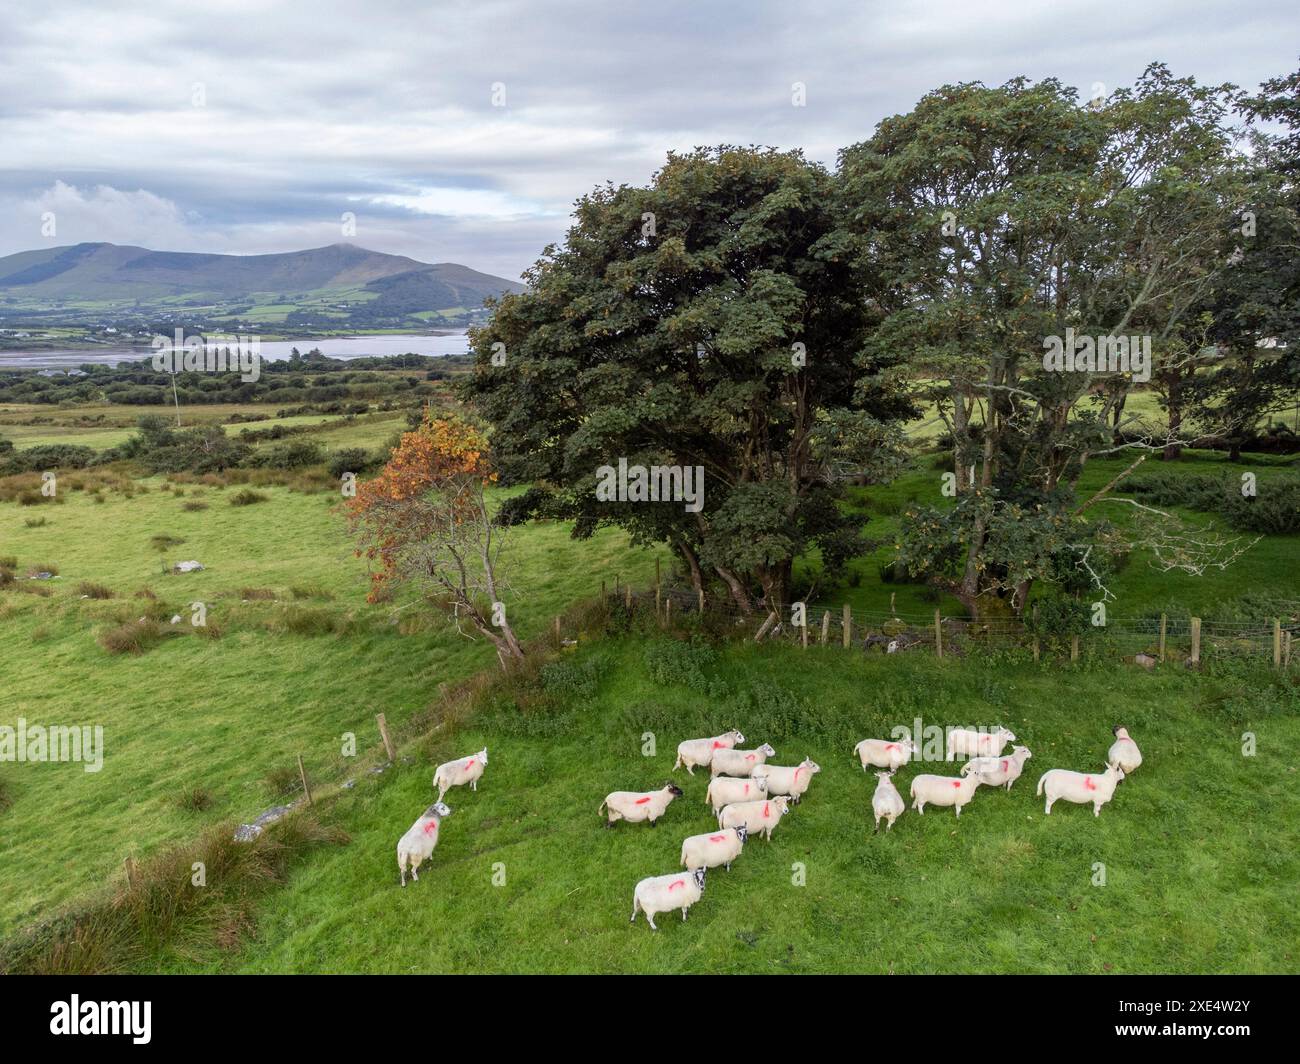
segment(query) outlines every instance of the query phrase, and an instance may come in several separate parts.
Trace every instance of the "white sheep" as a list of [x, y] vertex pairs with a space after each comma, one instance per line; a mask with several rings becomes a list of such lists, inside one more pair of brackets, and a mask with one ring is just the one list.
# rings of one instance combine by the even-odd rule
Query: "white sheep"
[[1006, 728], [1000, 726], [990, 733], [969, 729], [950, 729], [946, 741], [946, 760], [951, 761], [959, 754], [966, 756], [1000, 756], [1006, 743], [1016, 741], [1016, 736]]
[[735, 828], [727, 828], [715, 833], [707, 833], [688, 837], [682, 842], [681, 863], [684, 867], [692, 869], [701, 867], [712, 868], [723, 864], [728, 871], [734, 859], [740, 855], [748, 835], [748, 828], [743, 824]]
[[1124, 778], [1124, 771], [1117, 765], [1112, 763], [1107, 765], [1103, 773], [1089, 774], [1060, 769], [1049, 770], [1038, 780], [1037, 795], [1042, 796], [1046, 794], [1045, 814], [1050, 815], [1053, 803], [1060, 798], [1075, 804], [1093, 804], [1094, 816], [1099, 816], [1101, 806], [1112, 799], [1117, 783]]
[[759, 777], [750, 778], [717, 776], [712, 778], [706, 791], [705, 804], [711, 804], [715, 817], [723, 806], [737, 802], [747, 801], [767, 797], [768, 793], [768, 783], [766, 779]]
[[766, 762], [767, 758], [775, 755], [775, 750], [766, 743], [756, 749], [751, 750], [729, 749], [722, 749], [714, 751], [710, 766], [712, 776], [724, 775], [746, 777], [751, 776], [754, 768]]
[[762, 832], [770, 843], [772, 831], [789, 811], [789, 800], [783, 796], [763, 800], [728, 804], [722, 809], [718, 817], [720, 828], [745, 826], [750, 834], [756, 835]]
[[621, 819], [631, 822], [649, 821], [652, 827], [674, 798], [682, 796], [683, 791], [670, 781], [661, 790], [650, 792], [613, 792], [606, 796], [598, 809], [607, 813], [606, 827], [612, 827], [615, 822]]
[[709, 767], [716, 749], [731, 749], [746, 740], [740, 731], [733, 729], [715, 737], [687, 740], [678, 744], [677, 751], [677, 760], [673, 767], [674, 771], [684, 765], [689, 774], [693, 775], [693, 767]]
[[1132, 774], [1142, 763], [1143, 758], [1137, 745], [1131, 738], [1126, 728], [1117, 725], [1113, 730], [1113, 734], [1117, 737], [1115, 743], [1109, 748], [1107, 762], [1117, 764], [1123, 771], [1126, 776]]
[[976, 757], [967, 762], [960, 771], [963, 776], [972, 774], [977, 775], [981, 784], [988, 786], [1004, 786], [1008, 792], [1013, 784], [1022, 774], [1024, 762], [1032, 756], [1028, 748], [1023, 746], [1014, 746], [1010, 755], [999, 757]]
[[854, 752], [860, 759], [864, 773], [870, 765], [893, 771], [908, 763], [911, 757], [919, 753], [919, 749], [912, 739], [893, 740], [865, 739], [855, 745]]
[[767, 780], [767, 791], [769, 795], [787, 795], [797, 804], [810, 785], [812, 776], [820, 771], [820, 767], [810, 758], [806, 758], [797, 766], [777, 766], [766, 764], [756, 766], [753, 772], [753, 778]]
[[651, 929], [658, 931], [653, 919], [655, 914], [680, 909], [684, 920], [691, 905], [700, 900], [705, 888], [706, 868], [700, 867], [687, 872], [646, 878], [638, 882], [634, 890], [633, 908], [630, 922], [634, 923], [638, 912], [644, 912]]
[[910, 793], [914, 800], [913, 808], [922, 815], [926, 804], [944, 807], [954, 806], [958, 819], [962, 807], [971, 801], [979, 785], [978, 775], [954, 778], [928, 774], [923, 774], [915, 777], [911, 782]]
[[482, 777], [488, 761], [487, 747], [475, 754], [439, 765], [434, 774], [434, 785], [438, 790], [438, 801], [442, 801], [447, 790], [453, 787], [470, 784], [472, 790], [477, 791], [477, 780]]
[[429, 807], [400, 839], [397, 845], [397, 858], [401, 879], [401, 886], [405, 886], [408, 862], [412, 878], [418, 882], [418, 867], [425, 860], [429, 858], [437, 844], [441, 819], [451, 814], [450, 809], [439, 800]]
[[873, 834], [879, 832], [879, 823], [882, 818], [886, 819], [888, 832], [892, 827], [893, 822], [905, 812], [905, 803], [892, 781], [892, 772], [883, 771], [875, 773], [879, 781], [872, 799], [872, 807], [875, 820], [875, 827]]

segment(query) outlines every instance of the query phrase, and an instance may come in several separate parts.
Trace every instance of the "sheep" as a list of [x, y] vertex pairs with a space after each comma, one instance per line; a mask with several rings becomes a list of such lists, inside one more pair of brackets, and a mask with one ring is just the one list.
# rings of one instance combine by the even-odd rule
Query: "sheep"
[[724, 829], [717, 833], [707, 833], [688, 837], [682, 842], [681, 865], [690, 869], [702, 867], [711, 868], [723, 865], [729, 871], [733, 860], [740, 855], [748, 835], [748, 829], [743, 824], [735, 828]]
[[912, 739], [892, 740], [865, 739], [854, 746], [854, 753], [859, 757], [864, 772], [871, 766], [890, 770], [894, 770], [908, 763], [911, 757], [919, 753], [919, 749]]
[[689, 775], [693, 775], [693, 767], [709, 767], [716, 749], [731, 749], [746, 740], [740, 731], [732, 729], [720, 735], [709, 738], [686, 740], [680, 743], [677, 748], [677, 760], [673, 767], [674, 772], [684, 765]]
[[999, 726], [994, 732], [984, 732], [967, 729], [949, 729], [946, 741], [946, 760], [953, 761], [958, 753], [967, 756], [1000, 756], [1006, 743], [1016, 741], [1016, 736], [1006, 728]]
[[886, 819], [888, 832], [892, 827], [893, 822], [905, 812], [905, 804], [901, 796], [892, 782], [892, 772], [882, 771], [875, 774], [879, 782], [871, 800], [875, 821], [874, 834], [878, 833], [880, 819]]
[[712, 804], [714, 815], [718, 814], [723, 806], [734, 803], [768, 797], [768, 781], [763, 777], [741, 778], [718, 776], [712, 779], [706, 791], [705, 804]]
[[810, 785], [812, 776], [820, 771], [820, 767], [810, 758], [806, 758], [797, 766], [790, 767], [765, 764], [754, 767], [753, 778], [757, 779], [761, 778], [767, 780], [767, 791], [769, 795], [785, 795], [791, 797], [794, 804], [798, 804]]
[[1053, 803], [1060, 798], [1075, 804], [1093, 804], [1094, 816], [1099, 816], [1101, 806], [1112, 798], [1117, 784], [1124, 778], [1124, 771], [1117, 764], [1109, 763], [1102, 774], [1089, 774], [1060, 769], [1049, 770], [1038, 780], [1037, 795], [1042, 796], [1046, 793], [1045, 815], [1050, 815]]
[[1028, 748], [1023, 746], [1015, 746], [1009, 756], [1001, 757], [974, 757], [961, 768], [962, 776], [973, 774], [977, 776], [981, 784], [989, 786], [1004, 786], [1007, 791], [1011, 790], [1011, 785], [1021, 776], [1024, 764], [1032, 755]]
[[401, 880], [401, 887], [405, 887], [408, 862], [412, 878], [418, 882], [418, 867], [425, 860], [429, 858], [437, 844], [441, 819], [451, 814], [451, 808], [439, 801], [429, 807], [400, 839], [397, 845], [397, 858]]
[[751, 776], [754, 768], [766, 762], [767, 758], [775, 755], [775, 750], [766, 743], [754, 750], [722, 749], [714, 751], [710, 766], [712, 776], [726, 775], [746, 777]]
[[670, 781], [661, 790], [650, 792], [613, 792], [606, 796], [597, 811], [607, 811], [606, 827], [611, 827], [619, 819], [635, 822], [649, 821], [652, 828], [674, 798], [682, 796], [683, 791]]
[[488, 761], [488, 754], [486, 746], [476, 754], [439, 765], [434, 774], [434, 785], [438, 790], [438, 802], [442, 801], [447, 790], [453, 787], [469, 783], [472, 790], [477, 791], [477, 781], [483, 774]]
[[705, 886], [706, 868], [700, 867], [687, 872], [646, 878], [638, 882], [634, 890], [632, 915], [630, 922], [634, 923], [638, 912], [644, 912], [652, 930], [658, 930], [653, 920], [655, 914], [681, 909], [683, 922], [690, 906], [701, 899]]
[[961, 808], [970, 802], [979, 785], [979, 779], [977, 775], [956, 778], [927, 774], [915, 776], [911, 784], [910, 793], [914, 800], [913, 808], [923, 815], [924, 805], [929, 804], [942, 807], [955, 806], [956, 816], [960, 817]]
[[762, 832], [770, 843], [772, 832], [790, 808], [789, 799], [783, 796], [757, 801], [734, 803], [725, 806], [718, 816], [719, 827], [723, 828], [745, 826], [750, 834], [756, 835]]
[[1118, 765], [1123, 771], [1126, 776], [1132, 774], [1142, 763], [1143, 758], [1137, 744], [1131, 739], [1126, 728], [1116, 725], [1112, 733], [1117, 737], [1115, 743], [1109, 748], [1107, 761]]

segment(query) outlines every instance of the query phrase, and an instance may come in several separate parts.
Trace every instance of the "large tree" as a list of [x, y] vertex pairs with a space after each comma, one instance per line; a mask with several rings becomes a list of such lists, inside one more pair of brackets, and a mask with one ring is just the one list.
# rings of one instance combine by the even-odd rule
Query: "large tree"
[[[1236, 167], [1227, 123], [1232, 87], [1202, 87], [1155, 64], [1133, 89], [1118, 90], [1100, 107], [1081, 107], [1074, 91], [1057, 82], [1016, 79], [996, 89], [974, 84], [943, 87], [925, 96], [911, 113], [882, 121], [872, 139], [842, 152], [843, 195], [872, 293], [880, 302], [884, 320], [868, 339], [867, 351], [907, 350], [909, 375], [917, 397], [936, 404], [952, 440], [955, 506], [919, 508], [905, 520], [901, 553], [907, 564], [955, 594], [974, 615], [1023, 610], [1035, 579], [1071, 586], [1066, 574], [1082, 569], [1100, 583], [1098, 557], [1117, 541], [1105, 522], [1089, 520], [1112, 486], [1081, 503], [1073, 490], [1089, 458], [1130, 448], [1153, 450], [1166, 441], [1118, 417], [1133, 379], [1099, 366], [1061, 373], [1043, 358], [1050, 337], [1145, 334], [1158, 354], [1202, 298], [1230, 251], [1227, 220], [1238, 205]], [[1218, 545], [1181, 532], [1166, 515], [1145, 514], [1145, 535], [1167, 564], [1193, 570], [1222, 560]]]
[[[838, 216], [833, 175], [794, 152], [720, 146], [672, 156], [647, 187], [605, 186], [580, 199], [564, 245], [548, 247], [528, 276], [528, 291], [502, 298], [489, 325], [473, 334], [476, 366], [466, 392], [492, 424], [492, 448], [505, 482], [538, 484], [513, 511], [516, 518], [539, 512], [573, 518], [580, 537], [605, 524], [621, 525], [636, 541], [669, 543], [697, 587], [720, 579], [740, 609], [780, 609], [788, 598], [794, 557], [816, 547], [830, 570], [861, 548], [856, 524], [835, 503], [846, 477], [873, 477], [894, 457], [889, 422], [910, 410], [894, 396], [893, 353], [862, 351], [874, 310], [862, 295], [858, 265]], [[621, 460], [632, 466], [703, 467], [704, 506], [693, 513], [679, 501], [612, 501], [598, 496], [599, 469]]]

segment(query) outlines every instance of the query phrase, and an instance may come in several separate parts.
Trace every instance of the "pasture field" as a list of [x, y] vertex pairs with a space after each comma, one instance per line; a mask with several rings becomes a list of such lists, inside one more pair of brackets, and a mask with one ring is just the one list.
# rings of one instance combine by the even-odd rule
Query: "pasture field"
[[[959, 664], [784, 647], [730, 646], [716, 651], [651, 635], [595, 644], [553, 669], [519, 702], [506, 693], [426, 747], [417, 763], [360, 785], [332, 811], [353, 840], [301, 867], [261, 910], [255, 939], [202, 965], [172, 957], [174, 970], [257, 972], [1282, 972], [1300, 969], [1300, 920], [1290, 897], [1300, 866], [1294, 843], [1296, 748], [1300, 733], [1295, 689], [1264, 675], [1199, 677], [1176, 670], [1135, 677], [1132, 667], [1100, 665], [1067, 670], [1006, 658]], [[612, 789], [657, 789], [670, 777], [676, 742], [732, 726], [777, 748], [779, 764], [812, 756], [822, 767], [809, 792], [768, 841], [752, 839], [730, 871], [711, 870], [704, 896], [684, 925], [676, 912], [629, 927], [632, 888], [639, 878], [676, 871], [682, 838], [717, 827], [703, 803], [708, 774], [674, 774], [685, 791], [656, 826], [622, 824], [605, 831], [596, 805]], [[871, 834], [870, 801], [876, 781], [850, 755], [854, 741], [918, 719], [934, 724], [1001, 720], [1035, 753], [1010, 793], [983, 788], [958, 821], [951, 811], [906, 812], [889, 833]], [[1141, 738], [1146, 761], [1096, 819], [1089, 808], [1058, 804], [1049, 818], [1033, 793], [1037, 777], [1050, 766], [1099, 770], [1117, 720]], [[489, 746], [489, 765], [477, 791], [453, 789], [440, 844], [418, 882], [399, 888], [394, 843], [429, 801], [433, 765]], [[903, 794], [915, 772], [955, 770], [912, 765], [896, 776]], [[1245, 730], [1258, 736], [1258, 756], [1241, 756]], [[655, 757], [642, 756], [647, 731], [658, 739]]]
[[[997, 650], [939, 663], [922, 653], [885, 658], [837, 649], [725, 644], [710, 652], [644, 627], [583, 641], [536, 683], [502, 691], [403, 747], [397, 768], [326, 799], [318, 814], [353, 837], [351, 844], [316, 854], [257, 904], [255, 927], [221, 950], [159, 947], [139, 970], [268, 971], [1297, 971], [1295, 916], [1282, 885], [1296, 882], [1294, 752], [1300, 739], [1295, 686], [1259, 662], [1215, 662], [1200, 676], [1170, 665], [1148, 675], [1102, 651], [1075, 666]], [[439, 685], [495, 669], [490, 647], [457, 634], [408, 603], [366, 604], [366, 564], [354, 557], [334, 495], [259, 486], [267, 502], [231, 507], [236, 488], [182, 484], [179, 497], [150, 477], [133, 494], [68, 492], [60, 504], [0, 504], [0, 553], [27, 567], [58, 566], [47, 596], [0, 589], [0, 644], [7, 719], [104, 725], [107, 758], [99, 774], [74, 764], [0, 765], [5, 859], [0, 864], [0, 936], [78, 904], [120, 876], [124, 856], [146, 857], [284, 801], [298, 753], [318, 780], [340, 781], [344, 732], [373, 752], [377, 711], [398, 731], [417, 714], [440, 711]], [[757, 841], [730, 874], [718, 874], [685, 928], [667, 916], [658, 935], [626, 923], [635, 879], [672, 870], [681, 837], [709, 829], [699, 777], [658, 828], [601, 829], [594, 809], [608, 790], [662, 785], [679, 739], [734, 726], [777, 747], [781, 764], [812, 755], [825, 771], [771, 845]], [[872, 780], [849, 760], [853, 741], [920, 718], [938, 724], [1003, 721], [1036, 753], [1011, 795], [982, 792], [956, 825], [950, 813], [906, 814], [887, 839], [867, 835]], [[655, 557], [610, 530], [576, 543], [563, 523], [536, 523], [513, 531], [510, 610], [523, 637], [543, 635], [555, 615], [618, 576], [642, 588], [651, 583]], [[1300, 600], [1297, 536], [1267, 536], [1229, 569], [1199, 577], [1154, 572], [1139, 551], [1115, 580], [1116, 616], [1181, 606], [1212, 618], [1250, 594]], [[846, 582], [815, 588], [811, 598], [873, 612], [926, 617], [937, 604], [921, 585], [882, 583], [900, 513], [910, 501], [937, 502], [940, 471], [925, 459], [889, 486], [849, 491], [877, 551], [852, 563]], [[493, 761], [478, 795], [452, 791], [453, 819], [422, 883], [397, 888], [394, 841], [429, 801], [432, 766], [487, 744]], [[1149, 761], [1095, 822], [1085, 809], [1061, 808], [1045, 821], [1031, 787], [1046, 767], [1099, 768], [1114, 722], [1131, 727]], [[138, 656], [108, 654], [96, 637], [147, 612], [182, 630]], [[183, 538], [165, 557], [203, 561], [203, 573], [164, 576], [151, 536]], [[190, 602], [204, 601], [221, 638], [197, 639], [186, 623]], [[1113, 459], [1091, 464], [1081, 491], [1096, 490], [1124, 466]], [[1190, 473], [1221, 468], [1219, 459], [1194, 453], [1172, 468]], [[1286, 472], [1286, 463], [1248, 455], [1261, 480]], [[110, 588], [113, 599], [81, 598], [83, 580]], [[392, 432], [388, 422], [361, 422], [335, 431]], [[1258, 735], [1258, 757], [1241, 757], [1242, 732]], [[658, 755], [641, 757], [641, 735], [655, 732]], [[1091, 886], [1094, 862], [1107, 865], [1107, 887]], [[793, 862], [806, 865], [807, 886], [791, 886]], [[817, 575], [816, 557], [801, 560], [802, 576]], [[496, 863], [504, 864], [505, 886], [491, 885]]]

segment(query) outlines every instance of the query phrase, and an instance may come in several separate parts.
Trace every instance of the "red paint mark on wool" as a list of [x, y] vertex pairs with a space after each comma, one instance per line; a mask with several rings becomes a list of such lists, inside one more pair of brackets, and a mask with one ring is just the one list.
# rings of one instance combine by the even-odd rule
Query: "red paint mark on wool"
[[636, 800], [635, 804], [639, 805], [648, 803], [651, 799], [647, 796]]

